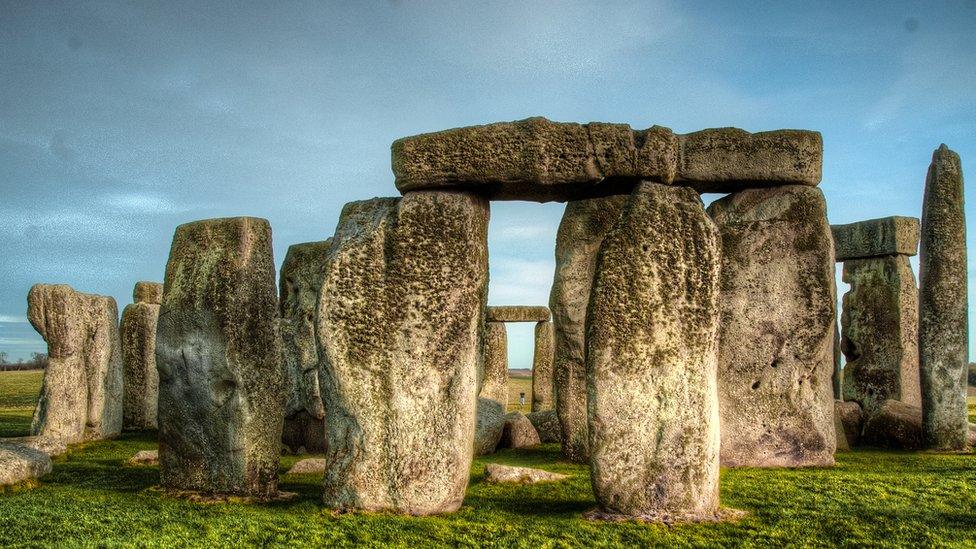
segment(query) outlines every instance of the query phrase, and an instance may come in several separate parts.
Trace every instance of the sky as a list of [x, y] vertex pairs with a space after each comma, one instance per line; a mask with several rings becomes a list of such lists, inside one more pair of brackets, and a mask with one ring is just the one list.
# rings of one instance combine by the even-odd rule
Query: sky
[[[976, 0], [945, 2], [664, 2], [483, 2], [414, 0], [346, 2], [66, 2], [0, 1], [0, 349], [15, 359], [46, 348], [25, 319], [27, 290], [34, 282], [66, 283], [81, 291], [114, 296], [123, 309], [137, 280], [161, 280], [175, 226], [210, 217], [246, 215], [268, 218], [273, 226], [275, 260], [280, 265], [288, 245], [331, 237], [344, 202], [396, 194], [388, 149], [395, 138], [441, 129], [542, 115], [556, 121], [628, 123], [637, 130], [659, 124], [683, 133], [710, 127], [736, 126], [751, 131], [796, 127], [821, 131], [824, 141], [823, 190], [832, 224], [893, 215], [920, 216], [925, 175], [933, 150], [944, 142], [962, 156], [964, 174], [976, 175]], [[564, 205], [493, 201], [489, 237], [491, 304], [546, 304], [553, 274], [555, 234]], [[526, 324], [509, 330], [510, 367], [531, 365], [532, 327]], [[969, 242], [976, 238], [974, 199], [967, 206]]]

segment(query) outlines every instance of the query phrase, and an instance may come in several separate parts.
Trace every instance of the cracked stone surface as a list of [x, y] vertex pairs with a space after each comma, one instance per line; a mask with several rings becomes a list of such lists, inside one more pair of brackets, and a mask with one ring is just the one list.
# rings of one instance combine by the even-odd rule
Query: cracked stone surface
[[137, 282], [133, 294], [134, 303], [127, 305], [123, 311], [120, 326], [121, 343], [125, 385], [123, 395], [123, 427], [128, 430], [148, 430], [157, 428], [158, 386], [158, 373], [155, 360], [155, 348], [156, 332], [162, 288], [162, 284], [149, 282]]
[[176, 229], [165, 275], [165, 287], [158, 323], [156, 347], [156, 362], [159, 375], [159, 455], [162, 487], [175, 492], [198, 492], [208, 494], [228, 494], [263, 499], [276, 497], [285, 399], [271, 228], [266, 220], [244, 217], [203, 220], [182, 225]]

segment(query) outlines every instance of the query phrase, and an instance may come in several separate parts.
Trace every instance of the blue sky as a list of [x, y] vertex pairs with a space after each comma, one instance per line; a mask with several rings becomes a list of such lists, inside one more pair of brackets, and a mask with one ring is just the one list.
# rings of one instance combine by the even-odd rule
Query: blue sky
[[[268, 218], [273, 225], [277, 262], [290, 244], [330, 237], [344, 202], [395, 194], [388, 146], [397, 137], [445, 128], [541, 115], [557, 121], [612, 121], [643, 128], [659, 123], [680, 132], [732, 125], [752, 131], [803, 127], [824, 133], [824, 190], [833, 224], [889, 215], [919, 216], [925, 172], [933, 150], [943, 141], [962, 156], [964, 172], [976, 178], [976, 0], [919, 4], [908, 2], [444, 2], [403, 0], [376, 2], [281, 2], [272, 7], [203, 2], [88, 3], [0, 1], [0, 348], [16, 358], [45, 347], [24, 319], [27, 290], [33, 282], [65, 282], [82, 291], [113, 295], [124, 308], [135, 280], [161, 280], [174, 226], [188, 220], [246, 214]], [[554, 265], [553, 246], [562, 204], [493, 203], [490, 237], [491, 303], [546, 304]], [[512, 367], [531, 364], [531, 326], [510, 330]], [[971, 199], [967, 217], [976, 221]]]

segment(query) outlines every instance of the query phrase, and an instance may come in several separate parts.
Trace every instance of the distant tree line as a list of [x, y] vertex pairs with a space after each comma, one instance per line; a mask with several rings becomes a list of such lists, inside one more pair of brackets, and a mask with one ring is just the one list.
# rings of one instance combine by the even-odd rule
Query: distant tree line
[[25, 361], [22, 357], [15, 362], [8, 362], [8, 352], [0, 351], [0, 371], [19, 371], [45, 369], [48, 364], [48, 355], [44, 353], [39, 353], [35, 352], [31, 354], [31, 358]]

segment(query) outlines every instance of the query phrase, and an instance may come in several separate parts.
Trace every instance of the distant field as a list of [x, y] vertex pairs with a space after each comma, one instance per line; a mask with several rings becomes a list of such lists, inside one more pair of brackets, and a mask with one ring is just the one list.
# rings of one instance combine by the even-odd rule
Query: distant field
[[43, 370], [29, 371], [0, 372], [0, 437], [28, 435], [33, 411], [40, 392]]
[[[532, 388], [532, 377], [517, 377], [509, 376], [509, 388], [507, 412], [520, 411], [523, 413], [527, 413], [531, 411]], [[525, 393], [525, 406], [519, 406], [519, 399], [520, 393]]]

